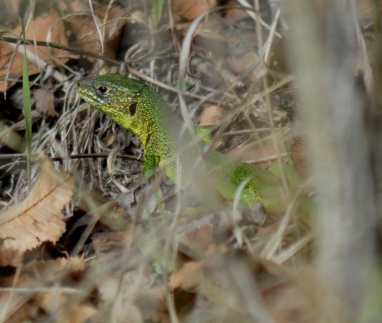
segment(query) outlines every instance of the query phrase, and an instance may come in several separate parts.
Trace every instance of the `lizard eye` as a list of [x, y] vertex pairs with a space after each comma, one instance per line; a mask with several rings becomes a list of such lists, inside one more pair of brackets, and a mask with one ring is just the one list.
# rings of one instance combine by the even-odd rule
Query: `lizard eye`
[[107, 93], [108, 92], [108, 88], [104, 86], [100, 86], [97, 90], [99, 93], [99, 94], [103, 95]]
[[136, 102], [134, 103], [132, 103], [129, 107], [129, 111], [131, 116], [134, 116], [136, 112], [136, 108], [137, 104]]

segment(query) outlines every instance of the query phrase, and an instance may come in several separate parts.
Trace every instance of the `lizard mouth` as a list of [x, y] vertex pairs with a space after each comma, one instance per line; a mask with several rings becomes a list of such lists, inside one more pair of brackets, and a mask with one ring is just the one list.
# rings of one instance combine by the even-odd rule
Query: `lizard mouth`
[[88, 86], [82, 82], [82, 80], [78, 82], [77, 83], [77, 91], [81, 98], [87, 102], [94, 105], [95, 104], [100, 104], [103, 102], [100, 102], [99, 98], [92, 92], [94, 92], [90, 86]]
[[107, 109], [107, 107], [110, 101], [110, 98], [106, 98], [100, 97], [94, 89], [93, 87], [82, 87], [82, 85], [77, 85], [77, 92], [81, 98], [95, 108], [105, 113], [110, 116], [111, 116], [111, 111]]

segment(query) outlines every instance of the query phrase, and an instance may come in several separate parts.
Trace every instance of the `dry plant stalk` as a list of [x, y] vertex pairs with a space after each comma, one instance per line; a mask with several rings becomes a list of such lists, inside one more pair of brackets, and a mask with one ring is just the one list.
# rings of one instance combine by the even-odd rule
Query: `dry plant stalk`
[[303, 120], [307, 130], [307, 139], [312, 156], [312, 170], [315, 177], [315, 186], [318, 194], [317, 237], [318, 251], [316, 261], [321, 289], [321, 319], [326, 322], [353, 322], [360, 318], [364, 301], [366, 270], [371, 264], [372, 245], [376, 211], [374, 186], [371, 169], [371, 162], [367, 147], [367, 135], [363, 117], [363, 107], [362, 96], [354, 81], [354, 67], [357, 54], [356, 33], [357, 24], [351, 3], [346, 4], [336, 1], [314, 1], [294, 0], [293, 15], [291, 21], [292, 41], [290, 45], [290, 59], [298, 78]]

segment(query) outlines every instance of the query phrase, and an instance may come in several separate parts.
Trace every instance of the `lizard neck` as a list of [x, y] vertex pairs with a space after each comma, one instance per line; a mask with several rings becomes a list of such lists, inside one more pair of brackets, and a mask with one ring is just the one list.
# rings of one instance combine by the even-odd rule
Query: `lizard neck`
[[176, 149], [174, 141], [179, 135], [181, 127], [181, 121], [176, 117], [171, 109], [163, 99], [159, 96], [157, 92], [150, 88], [147, 88], [142, 91], [140, 99], [137, 106], [137, 118], [133, 121], [131, 123], [129, 128], [140, 138], [145, 150], [145, 154], [149, 154], [157, 156], [163, 161], [171, 157], [176, 153]]

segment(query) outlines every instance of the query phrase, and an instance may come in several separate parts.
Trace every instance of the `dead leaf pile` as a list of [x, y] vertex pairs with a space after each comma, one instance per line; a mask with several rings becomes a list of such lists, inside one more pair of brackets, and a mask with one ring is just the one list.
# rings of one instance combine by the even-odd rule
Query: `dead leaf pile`
[[[80, 57], [72, 52], [77, 49], [108, 58], [115, 58], [116, 48], [122, 28], [125, 23], [124, 16], [127, 11], [118, 6], [111, 7], [99, 5], [94, 5], [94, 11], [97, 21], [89, 14], [89, 6], [85, 6], [81, 1], [72, 1], [68, 9], [73, 11], [65, 19], [61, 19], [60, 15], [56, 8], [50, 5], [41, 13], [35, 16], [26, 27], [25, 39], [30, 42], [27, 46], [28, 68], [29, 76], [45, 71], [48, 66], [61, 68], [71, 58]], [[23, 73], [23, 57], [24, 53], [22, 44], [9, 42], [0, 40], [0, 91], [2, 92], [10, 88]], [[14, 29], [2, 35], [16, 39], [22, 38], [22, 29], [20, 25]], [[96, 58], [88, 56], [89, 60], [94, 62]], [[48, 43], [53, 43], [55, 47], [50, 47]], [[67, 50], [68, 45], [72, 50]]]
[[[59, 20], [60, 16], [57, 12], [52, 11], [41, 16], [34, 18], [26, 30], [25, 38], [33, 42], [37, 41], [52, 42], [63, 46], [67, 46], [68, 42], [63, 32], [64, 22]], [[10, 43], [4, 41], [0, 41], [0, 90], [2, 92], [14, 84], [14, 79], [18, 79], [23, 74], [23, 47]], [[51, 48], [44, 46], [40, 46], [28, 45], [27, 47], [29, 60], [28, 65], [29, 76], [43, 71], [47, 65], [59, 66], [68, 61], [68, 54], [65, 50]], [[18, 26], [8, 34], [11, 37], [17, 38], [21, 36], [22, 27]]]

